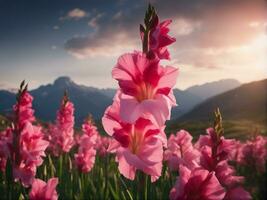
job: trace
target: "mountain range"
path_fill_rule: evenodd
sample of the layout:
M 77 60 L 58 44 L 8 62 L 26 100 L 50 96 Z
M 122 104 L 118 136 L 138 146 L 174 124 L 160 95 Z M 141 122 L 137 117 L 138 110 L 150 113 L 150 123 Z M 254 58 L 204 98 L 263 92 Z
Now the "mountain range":
M 37 117 L 46 121 L 53 121 L 56 116 L 56 112 L 60 104 L 61 99 L 65 90 L 67 90 L 71 101 L 75 104 L 75 119 L 79 125 L 90 112 L 96 120 L 101 119 L 106 108 L 108 106 L 112 103 L 112 99 L 116 91 L 114 88 L 100 89 L 77 84 L 68 77 L 59 77 L 51 84 L 43 85 L 36 89 L 30 91 L 34 98 L 33 105 Z M 209 98 L 217 95 L 223 92 L 228 91 L 241 85 L 239 82 L 233 79 L 226 79 L 218 81 L 195 86 L 189 88 L 185 90 L 174 89 L 174 94 L 177 100 L 177 104 L 180 105 L 172 109 L 172 118 L 175 119 L 184 116 L 195 107 L 205 101 Z M 5 90 L 0 90 L 0 113 L 4 114 L 11 111 L 15 101 L 15 93 Z
M 218 107 L 220 108 L 223 118 L 229 120 L 247 120 L 266 123 L 267 121 L 267 79 L 257 81 L 241 85 L 241 86 L 231 90 L 215 96 L 208 99 L 196 106 L 190 111 L 184 115 L 179 118 L 179 121 L 185 121 L 192 120 L 190 121 L 208 120 L 212 120 L 214 110 Z

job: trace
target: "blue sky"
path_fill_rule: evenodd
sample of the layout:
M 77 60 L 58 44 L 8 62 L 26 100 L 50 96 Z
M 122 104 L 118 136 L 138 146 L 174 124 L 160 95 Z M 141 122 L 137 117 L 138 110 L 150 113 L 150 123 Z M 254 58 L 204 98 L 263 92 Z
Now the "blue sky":
M 0 0 L 0 88 L 14 88 L 18 86 L 20 81 L 25 79 L 29 82 L 30 88 L 35 88 L 42 84 L 50 83 L 59 76 L 65 75 L 69 76 L 77 83 L 103 88 L 108 87 L 116 87 L 116 83 L 111 77 L 111 70 L 120 54 L 141 49 L 138 29 L 143 17 L 148 1 L 140 0 L 133 1 L 129 0 L 20 0 Z M 171 35 L 177 38 L 177 42 L 170 48 L 172 57 L 172 61 L 163 63 L 180 68 L 180 74 L 176 86 L 183 89 L 189 86 L 226 78 L 235 78 L 242 82 L 246 82 L 267 78 L 267 61 L 266 57 L 267 47 L 266 27 L 267 23 L 266 0 L 260 0 L 172 0 L 151 0 L 150 2 L 155 6 L 161 19 L 172 18 Z

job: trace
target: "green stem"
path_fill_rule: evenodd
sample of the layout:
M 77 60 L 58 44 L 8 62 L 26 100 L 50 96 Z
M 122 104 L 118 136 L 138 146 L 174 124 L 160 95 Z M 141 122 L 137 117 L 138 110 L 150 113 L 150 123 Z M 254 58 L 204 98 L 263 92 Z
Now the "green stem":
M 121 181 L 123 186 L 125 187 L 126 191 L 126 192 L 128 195 L 130 199 L 131 200 L 133 200 L 133 198 L 129 190 L 128 189 L 127 185 L 126 184 L 123 180 L 120 175 L 118 176 L 120 180 Z
M 60 180 L 62 176 L 62 172 L 63 168 L 62 170 L 63 166 L 63 155 L 60 155 L 59 160 L 59 176 Z
M 143 48 L 143 53 L 147 54 L 148 52 L 148 35 L 149 31 L 147 30 L 146 29 L 144 33 Z
M 108 158 L 109 155 L 106 155 L 105 158 L 105 164 L 104 168 L 105 172 L 104 170 L 105 178 L 105 182 L 104 195 L 104 199 L 106 199 L 108 184 L 108 160 L 109 156 Z
M 144 179 L 144 200 L 147 200 L 148 194 L 147 196 L 148 190 L 148 175 L 144 174 L 143 173 Z

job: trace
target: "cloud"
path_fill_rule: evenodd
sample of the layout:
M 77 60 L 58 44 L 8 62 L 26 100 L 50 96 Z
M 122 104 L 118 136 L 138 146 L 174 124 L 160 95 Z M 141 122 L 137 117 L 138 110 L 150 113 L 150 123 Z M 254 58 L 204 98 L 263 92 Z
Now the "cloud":
M 92 17 L 88 23 L 89 26 L 93 28 L 97 28 L 98 26 L 98 19 L 99 21 L 101 17 L 102 18 L 104 14 L 105 13 L 100 13 L 96 14 L 93 18 Z
M 122 12 L 123 11 L 119 11 L 113 15 L 112 19 L 115 20 L 121 19 L 122 15 L 123 15 Z
M 161 20 L 168 18 L 174 19 L 171 28 L 171 35 L 175 36 L 177 40 L 175 44 L 171 46 L 172 52 L 172 57 L 176 59 L 181 63 L 201 68 L 217 69 L 221 67 L 222 63 L 218 63 L 217 56 L 237 47 L 250 43 L 256 36 L 263 33 L 266 28 L 265 24 L 267 19 L 266 12 L 266 4 L 264 0 L 227 0 L 223 1 L 219 0 L 190 0 L 179 0 L 175 1 L 171 0 L 153 2 L 158 11 Z M 136 48 L 141 49 L 140 46 L 138 24 L 142 23 L 145 10 L 147 5 L 142 1 L 128 1 L 127 6 L 118 8 L 111 12 L 105 13 L 105 16 L 101 15 L 96 15 L 89 21 L 89 25 L 97 29 L 94 33 L 84 36 L 70 38 L 65 44 L 65 49 L 73 55 L 79 58 L 83 58 L 101 55 L 112 56 L 116 55 L 124 49 Z M 256 22 L 260 25 L 255 26 Z
M 66 13 L 68 14 L 62 17 L 60 17 L 60 20 L 69 20 L 71 19 L 78 20 L 88 16 L 89 14 L 85 11 L 79 8 L 73 8 L 75 9 L 68 11 L 70 12 Z
M 59 26 L 55 25 L 54 27 L 53 25 L 53 30 L 59 30 L 60 29 Z
M 65 46 L 65 49 L 72 55 L 79 59 L 84 59 L 88 57 L 93 57 L 100 56 L 111 57 L 118 56 L 123 53 L 128 51 L 132 51 L 136 46 L 137 41 L 129 39 L 126 33 L 121 32 L 115 35 L 111 35 L 110 37 L 101 37 L 101 39 L 95 40 L 94 41 L 95 35 L 96 34 L 92 34 L 87 36 L 81 37 L 82 36 L 74 37 L 66 42 Z M 127 41 L 127 43 L 124 42 Z
M 173 20 L 172 19 L 172 24 L 170 26 L 170 30 L 171 30 L 170 34 L 174 36 L 180 37 L 181 36 L 189 35 L 191 34 L 199 28 L 201 28 L 201 21 L 194 21 L 183 18 L 178 18 Z

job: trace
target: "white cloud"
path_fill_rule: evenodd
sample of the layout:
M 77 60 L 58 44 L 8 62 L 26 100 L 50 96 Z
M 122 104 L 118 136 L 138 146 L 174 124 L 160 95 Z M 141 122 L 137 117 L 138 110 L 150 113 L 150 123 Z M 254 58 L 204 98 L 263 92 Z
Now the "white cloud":
M 252 22 L 250 22 L 249 25 L 251 28 L 255 28 L 260 26 L 260 22 L 254 21 Z
M 77 20 L 81 19 L 88 16 L 89 14 L 85 11 L 79 8 L 75 8 L 75 9 L 69 11 L 66 16 L 61 17 L 60 20 L 74 19 Z
M 53 30 L 59 30 L 59 26 L 55 25 L 54 27 L 53 25 Z
M 201 26 L 201 22 L 199 21 L 190 21 L 186 19 L 180 18 L 173 20 L 171 25 L 170 26 L 171 34 L 175 36 L 182 36 L 191 34 L 192 32 Z

